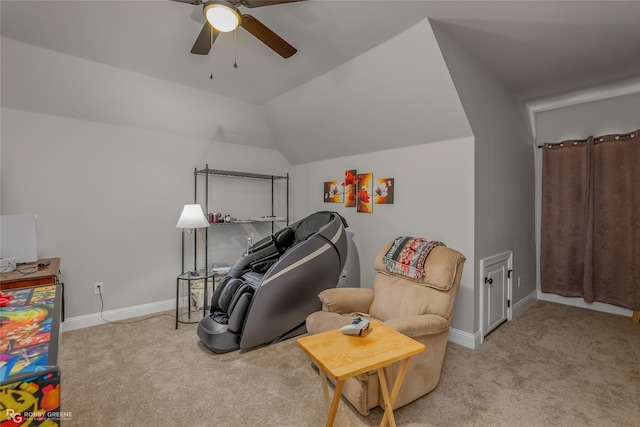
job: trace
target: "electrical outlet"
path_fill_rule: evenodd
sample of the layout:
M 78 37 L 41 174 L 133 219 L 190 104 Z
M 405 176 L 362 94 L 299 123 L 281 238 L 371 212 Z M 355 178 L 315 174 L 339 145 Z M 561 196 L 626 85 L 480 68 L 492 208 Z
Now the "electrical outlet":
M 521 278 L 519 275 L 517 278 L 517 287 L 521 287 Z
M 102 282 L 98 282 L 94 283 L 94 294 L 99 295 L 99 294 L 103 294 L 105 290 L 104 287 L 104 283 Z

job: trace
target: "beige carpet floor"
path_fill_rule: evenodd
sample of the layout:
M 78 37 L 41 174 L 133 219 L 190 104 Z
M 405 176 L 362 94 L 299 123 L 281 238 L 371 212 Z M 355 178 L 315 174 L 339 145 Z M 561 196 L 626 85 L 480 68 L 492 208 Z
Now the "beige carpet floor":
M 165 315 L 135 323 L 102 325 L 63 333 L 59 358 L 62 375 L 62 411 L 71 412 L 72 418 L 63 422 L 65 427 L 78 426 L 323 426 L 325 421 L 324 407 L 319 377 L 294 339 L 243 353 L 237 351 L 221 355 L 213 354 L 200 344 L 193 325 L 182 325 L 175 331 L 173 317 Z M 433 392 L 394 412 L 399 426 L 640 426 L 640 326 L 624 317 L 540 301 L 518 318 L 499 327 L 475 351 L 449 342 L 440 384 Z M 380 423 L 382 412 L 378 407 L 367 417 L 362 417 L 344 401 L 339 405 L 336 426 L 374 426 Z

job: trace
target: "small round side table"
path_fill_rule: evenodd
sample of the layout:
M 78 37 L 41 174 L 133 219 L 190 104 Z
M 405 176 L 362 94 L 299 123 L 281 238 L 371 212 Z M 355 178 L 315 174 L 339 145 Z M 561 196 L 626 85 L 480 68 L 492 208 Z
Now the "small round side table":
M 181 323 L 189 324 L 198 323 L 206 314 L 208 305 L 206 302 L 206 291 L 205 294 L 205 301 L 202 312 L 192 304 L 191 291 L 191 282 L 197 280 L 205 280 L 204 288 L 207 288 L 209 280 L 214 281 L 214 278 L 217 274 L 214 270 L 202 270 L 185 272 L 177 276 L 176 285 L 176 311 L 175 315 L 176 319 L 175 328 L 178 329 L 178 324 Z M 180 313 L 180 288 L 181 282 L 187 282 L 187 310 Z

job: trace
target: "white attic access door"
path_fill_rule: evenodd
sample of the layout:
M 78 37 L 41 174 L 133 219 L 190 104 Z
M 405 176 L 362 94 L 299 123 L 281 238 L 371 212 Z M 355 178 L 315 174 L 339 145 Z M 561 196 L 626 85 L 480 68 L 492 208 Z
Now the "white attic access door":
M 481 325 L 481 332 L 482 342 L 489 333 L 506 321 L 512 319 L 511 293 L 512 251 L 509 251 L 484 259 L 480 261 L 480 269 L 481 303 L 480 307 Z

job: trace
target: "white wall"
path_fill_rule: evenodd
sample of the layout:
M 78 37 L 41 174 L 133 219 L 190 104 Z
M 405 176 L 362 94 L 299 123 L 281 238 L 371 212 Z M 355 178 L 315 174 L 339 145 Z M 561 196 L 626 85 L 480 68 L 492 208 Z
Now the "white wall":
M 630 132 L 640 129 L 640 84 L 634 83 L 597 88 L 577 94 L 568 94 L 563 97 L 557 97 L 552 100 L 541 100 L 531 104 L 535 121 L 536 145 L 574 139 L 582 139 L 591 136 Z M 631 310 L 599 302 L 587 303 L 581 298 L 570 298 L 552 294 L 543 294 L 540 290 L 540 278 L 538 270 L 537 287 L 539 298 L 565 304 L 630 316 Z M 536 162 L 536 231 L 537 251 L 539 257 L 542 160 L 543 148 L 534 150 Z
M 333 210 L 341 214 L 347 221 L 358 249 L 362 287 L 371 287 L 374 275 L 373 262 L 378 252 L 385 243 L 399 236 L 412 235 L 440 241 L 464 254 L 467 259 L 451 327 L 472 333 L 474 289 L 472 276 L 474 261 L 473 239 L 474 233 L 474 150 L 473 137 L 464 138 L 376 152 L 309 163 L 292 167 L 292 176 L 295 183 L 294 209 L 297 219 L 317 210 Z M 375 177 L 395 177 L 394 205 L 373 205 L 373 214 L 358 213 L 355 208 L 347 208 L 337 203 L 323 203 L 323 183 L 327 181 L 343 181 L 345 170 L 356 169 L 360 172 L 372 172 Z
M 61 257 L 67 318 L 100 312 L 100 299 L 94 294 L 93 283 L 100 281 L 105 283 L 104 310 L 112 310 L 175 299 L 175 276 L 180 273 L 181 233 L 175 226 L 183 205 L 193 201 L 193 170 L 207 163 L 214 168 L 278 174 L 286 173 L 289 165 L 277 151 L 218 142 L 175 134 L 2 108 L 1 149 L 1 209 L 3 214 L 29 213 L 38 215 L 38 248 L 40 257 Z M 244 237 L 228 252 L 236 258 L 243 251 Z
M 513 266 L 516 278 L 514 282 L 512 304 L 516 304 L 535 293 L 536 270 L 534 220 L 534 164 L 531 154 L 533 143 L 523 106 L 509 94 L 505 87 L 473 58 L 434 24 L 434 31 L 475 137 L 475 256 L 474 275 L 476 282 L 476 313 L 479 309 L 479 294 L 482 284 L 479 260 L 507 251 L 513 251 Z M 474 332 L 480 329 L 479 316 L 475 317 Z

